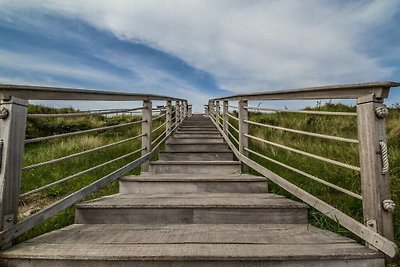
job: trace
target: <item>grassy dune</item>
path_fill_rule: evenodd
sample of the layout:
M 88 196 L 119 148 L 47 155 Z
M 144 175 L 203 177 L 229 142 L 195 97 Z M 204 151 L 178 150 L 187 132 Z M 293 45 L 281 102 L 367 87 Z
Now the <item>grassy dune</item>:
M 27 166 L 72 154 L 133 137 L 141 134 L 141 123 L 103 131 L 29 144 L 25 146 L 24 161 L 24 166 Z M 69 176 L 134 151 L 141 147 L 141 138 L 118 145 L 56 163 L 24 171 L 21 186 L 21 194 Z M 23 219 L 62 198 L 86 186 L 137 158 L 140 156 L 140 152 L 133 155 L 90 172 L 71 179 L 63 183 L 33 194 L 20 198 L 19 219 Z M 141 120 L 141 116 L 115 116 L 111 117 L 101 116 L 92 116 L 88 117 L 63 118 L 41 119 L 29 119 L 27 126 L 27 139 L 113 125 Z M 60 228 L 73 223 L 74 208 L 68 208 L 20 237 L 19 242 L 52 230 Z M 118 182 L 116 181 L 89 196 L 85 200 L 96 198 L 105 195 L 113 194 L 118 192 Z M 55 109 L 38 106 L 30 106 L 29 113 L 60 113 L 77 112 L 72 109 Z M 158 126 L 166 119 L 162 118 L 153 123 L 154 127 Z M 162 133 L 163 129 L 152 134 L 153 138 Z M 139 174 L 141 168 L 136 168 L 132 173 Z
M 262 154 L 330 182 L 334 184 L 357 193 L 361 193 L 359 173 L 351 170 L 314 159 L 267 144 L 254 140 L 250 140 L 249 148 Z M 359 156 L 357 144 L 334 141 L 252 125 L 249 129 L 250 134 L 270 141 L 349 164 L 359 166 Z M 280 113 L 249 113 L 250 120 L 262 123 L 312 132 L 357 139 L 357 126 L 356 117 L 329 116 L 309 115 L 284 112 Z M 298 186 L 329 203 L 362 222 L 362 205 L 361 201 L 312 180 L 255 155 L 251 155 L 251 158 Z M 387 121 L 387 130 L 389 153 L 392 198 L 398 205 L 400 201 L 400 108 L 394 107 L 389 110 Z M 310 214 L 311 224 L 343 234 L 353 238 L 357 238 L 334 221 L 327 218 L 315 210 L 311 209 Z M 318 109 L 329 111 L 344 111 L 355 112 L 355 107 L 350 107 L 343 105 L 326 105 Z M 394 214 L 395 240 L 400 247 L 400 212 L 398 208 Z M 290 194 L 270 182 L 270 187 L 273 192 L 293 198 Z M 230 119 L 231 124 L 237 125 L 236 120 Z
M 138 135 L 141 131 L 140 124 L 107 131 L 27 145 L 25 153 L 25 166 L 70 154 Z M 250 139 L 250 148 L 260 153 L 347 189 L 360 194 L 360 180 L 359 173 L 279 148 Z M 249 134 L 268 140 L 353 165 L 359 166 L 358 145 L 329 140 L 250 125 Z M 140 147 L 140 139 L 60 163 L 24 172 L 22 183 L 22 192 L 25 192 L 135 150 Z M 252 121 L 313 132 L 357 139 L 357 130 L 356 117 L 324 116 L 289 113 L 250 113 L 249 116 Z M 302 188 L 324 200 L 362 222 L 362 206 L 361 201 L 313 181 L 259 157 L 252 155 L 251 158 Z M 26 216 L 94 181 L 129 162 L 138 156 L 133 156 L 44 191 L 21 199 L 20 217 Z M 27 138 L 31 138 L 116 124 L 141 119 L 138 117 L 119 116 L 115 117 L 92 117 L 68 119 L 30 120 L 27 129 Z M 391 183 L 392 187 L 392 198 L 398 205 L 400 201 L 400 107 L 390 109 L 387 125 Z M 22 236 L 19 240 L 24 240 L 48 231 L 73 223 L 73 208 L 69 208 Z M 331 220 L 311 208 L 310 216 L 311 224 L 355 238 L 352 234 L 332 220 Z M 88 199 L 118 192 L 118 184 L 115 182 L 86 198 Z M 331 111 L 355 111 L 355 108 L 342 105 L 326 105 L 317 109 Z M 394 213 L 395 235 L 396 241 L 400 246 L 400 213 L 398 208 Z M 270 187 L 273 192 L 293 198 L 290 194 L 271 183 Z M 154 123 L 154 128 L 164 122 L 164 118 Z M 49 112 L 73 112 L 62 110 L 45 110 Z M 230 119 L 231 124 L 237 125 L 236 120 Z M 153 137 L 164 131 L 160 129 Z M 140 173 L 139 168 L 133 173 Z

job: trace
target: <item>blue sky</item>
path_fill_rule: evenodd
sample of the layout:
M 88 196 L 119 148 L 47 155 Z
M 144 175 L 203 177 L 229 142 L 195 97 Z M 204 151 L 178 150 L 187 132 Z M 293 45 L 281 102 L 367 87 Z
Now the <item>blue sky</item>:
M 28 84 L 86 88 L 172 95 L 188 98 L 197 111 L 212 97 L 244 92 L 274 90 L 310 86 L 389 80 L 400 82 L 400 0 L 359 1 L 334 1 L 290 0 L 286 1 L 216 0 L 176 0 L 170 1 L 130 0 L 108 1 L 104 0 L 54 1 L 46 0 L 38 1 L 0 0 L 0 83 Z M 387 103 L 400 102 L 400 90 L 394 88 Z

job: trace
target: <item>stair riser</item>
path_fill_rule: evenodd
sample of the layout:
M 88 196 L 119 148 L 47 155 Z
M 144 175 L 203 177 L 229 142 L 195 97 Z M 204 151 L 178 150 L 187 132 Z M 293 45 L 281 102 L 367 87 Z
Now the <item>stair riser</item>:
M 211 127 L 215 127 L 213 123 L 211 122 L 193 122 L 195 123 L 189 122 L 185 122 L 180 125 L 182 126 L 195 127 L 202 126 Z
M 179 131 L 179 129 L 175 131 L 174 134 L 187 134 L 191 135 L 195 134 L 206 135 L 220 135 L 219 131 L 211 131 L 213 132 L 209 131 Z
M 167 144 L 166 147 L 166 152 L 205 152 L 212 151 L 225 150 L 229 147 L 225 144 L 198 144 L 194 145 L 188 144 Z
M 82 224 L 135 224 L 139 223 L 152 224 L 176 223 L 216 224 L 220 223 L 229 224 L 284 224 L 288 223 L 293 224 L 302 224 L 307 223 L 307 210 L 298 208 L 294 209 L 283 209 L 275 208 L 271 209 L 231 208 L 206 208 L 202 209 L 198 208 L 94 208 L 78 208 L 75 214 L 75 223 Z
M 195 125 L 191 126 L 187 125 L 182 125 L 181 124 L 180 129 L 194 129 L 192 128 L 196 129 L 198 128 L 211 129 L 215 129 L 215 126 L 211 125 Z
M 197 143 L 214 144 L 223 144 L 224 142 L 223 138 L 222 137 L 220 138 L 170 138 L 167 142 L 167 144 L 170 143 L 189 144 L 194 143 L 199 144 Z
M 220 175 L 233 174 L 237 174 L 241 172 L 241 165 L 204 165 L 206 164 L 200 165 L 187 165 L 189 164 L 181 165 L 175 165 L 171 164 L 171 165 L 164 164 L 162 165 L 150 165 L 150 173 L 159 174 L 198 174 L 211 174 L 215 175 L 220 174 Z
M 4 267 L 40 267 L 44 266 L 61 267 L 67 267 L 71 266 L 78 267 L 86 267 L 90 266 L 103 267 L 128 267 L 132 266 L 139 267 L 185 267 L 189 266 L 194 267 L 264 267 L 305 267 L 303 266 L 312 267 L 370 267 L 385 266 L 385 259 L 353 259 L 349 260 L 339 259 L 303 260 L 235 260 L 189 260 L 139 260 L 135 261 L 127 260 L 78 260 L 64 259 L 60 260 L 32 259 L 27 260 L 13 259 L 11 260 L 6 260 L 2 263 Z
M 190 134 L 178 133 L 174 133 L 173 137 L 176 138 L 198 138 L 202 139 L 213 138 L 220 138 L 223 137 L 219 134 L 210 133 L 208 134 L 194 134 L 196 133 Z
M 120 181 L 120 193 L 154 194 L 169 193 L 179 193 L 177 194 L 186 193 L 267 193 L 267 182 L 146 182 Z
M 219 133 L 217 129 L 215 127 L 213 128 L 209 128 L 203 127 L 205 128 L 199 127 L 184 128 L 180 127 L 178 130 L 180 131 L 178 132 L 194 132 L 199 131 L 204 132 L 202 131 L 209 133 Z
M 234 157 L 232 152 L 224 153 L 213 153 L 201 152 L 194 153 L 172 152 L 165 152 L 159 154 L 159 158 L 160 160 L 171 161 L 224 161 L 232 161 Z

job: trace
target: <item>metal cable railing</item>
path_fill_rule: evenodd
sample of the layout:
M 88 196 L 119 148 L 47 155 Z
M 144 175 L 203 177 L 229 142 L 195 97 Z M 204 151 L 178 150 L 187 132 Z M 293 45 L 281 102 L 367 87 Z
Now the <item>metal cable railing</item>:
M 321 156 L 307 152 L 293 148 L 280 144 L 262 139 L 248 134 L 244 134 L 245 136 L 258 141 L 283 149 L 300 154 L 301 155 L 309 157 L 329 163 L 342 167 L 352 170 L 360 172 L 361 171 L 360 167 L 354 166 L 350 164 L 345 163 L 334 160 Z
M 343 226 L 375 248 L 392 257 L 397 253 L 397 246 L 391 241 L 393 234 L 392 214 L 394 203 L 391 199 L 389 184 L 389 165 L 385 127 L 385 119 L 389 111 L 382 103 L 388 95 L 391 87 L 399 87 L 400 83 L 388 82 L 371 83 L 305 88 L 283 91 L 274 91 L 236 95 L 208 100 L 209 104 L 204 110 L 214 123 L 238 159 L 245 165 L 243 170 L 249 167 L 266 177 L 285 190 Z M 356 112 L 320 110 L 322 108 L 298 110 L 290 109 L 254 107 L 248 105 L 248 101 L 299 100 L 320 100 L 323 99 L 348 99 L 357 100 Z M 296 125 L 303 123 L 312 127 L 326 127 L 330 124 L 320 124 L 320 118 L 301 116 L 276 116 L 275 113 L 295 113 L 308 115 L 349 117 L 358 119 L 356 124 L 334 118 L 329 121 L 341 123 L 339 128 L 348 131 L 357 131 L 358 138 L 344 137 L 331 128 L 329 133 L 320 133 L 292 128 L 288 125 L 293 121 Z M 320 194 L 322 189 L 314 188 L 318 183 L 322 185 L 362 201 L 364 221 L 360 218 L 355 219 L 327 202 L 333 199 L 330 195 L 318 197 L 312 194 Z M 331 151 L 338 155 L 337 145 L 356 144 L 359 148 L 349 147 L 348 153 L 341 153 L 340 158 L 344 156 L 357 157 L 361 166 L 357 166 L 324 156 L 294 148 L 288 142 L 310 142 L 309 149 L 319 149 L 325 152 Z M 296 139 L 290 135 L 274 135 L 275 132 L 268 129 L 336 141 L 337 143 L 319 145 L 315 139 Z M 296 176 L 290 174 L 290 171 L 316 182 L 311 185 L 298 181 Z M 315 170 L 328 172 L 327 177 L 322 178 L 312 174 Z M 264 166 L 265 160 L 281 168 L 271 170 Z M 341 184 L 347 184 L 350 190 L 338 185 L 336 179 L 342 179 Z M 230 113 L 226 107 L 235 109 L 238 117 Z M 228 120 L 232 119 L 238 122 L 238 130 Z M 279 156 L 279 160 L 274 156 L 280 153 L 276 148 L 287 152 Z M 306 158 L 296 159 L 297 155 L 304 156 L 314 160 L 309 162 Z M 219 109 L 220 105 L 224 107 L 221 120 Z M 354 187 L 360 186 L 361 194 L 355 192 Z M 230 101 L 237 101 L 237 106 L 228 105 Z M 270 122 L 257 121 L 264 116 Z M 314 171 L 304 171 L 302 167 L 309 167 Z M 238 138 L 232 134 L 231 129 L 237 132 Z M 344 180 L 340 175 L 352 177 Z M 335 166 L 350 170 L 350 171 L 334 168 Z M 361 180 L 353 180 L 355 176 L 359 176 Z M 283 177 L 276 172 L 284 174 L 287 178 Z M 335 200 L 336 205 L 344 207 Z M 259 146 L 260 142 L 268 146 Z M 331 172 L 328 168 L 333 168 Z
M 95 91 L 89 90 L 54 88 L 4 85 L 0 84 L 0 93 L 1 103 L 1 108 L 7 115 L 0 117 L 4 133 L 12 137 L 2 141 L 1 173 L 6 175 L 7 183 L 20 185 L 23 171 L 23 193 L 21 194 L 18 186 L 8 188 L 18 188 L 16 192 L 0 191 L 0 194 L 17 197 L 0 197 L 7 200 L 0 205 L 0 209 L 8 208 L 13 205 L 10 201 L 17 203 L 14 207 L 18 208 L 19 197 L 22 202 L 40 200 L 55 190 L 62 198 L 50 204 L 39 204 L 41 210 L 19 221 L 13 217 L 13 223 L 4 228 L 4 224 L 0 220 L 0 246 L 7 243 L 59 212 L 63 210 L 122 176 L 137 167 L 142 167 L 142 171 L 148 171 L 148 162 L 162 144 L 179 126 L 190 111 L 186 100 L 163 96 Z M 34 109 L 47 111 L 51 113 L 35 113 L 27 114 L 28 106 L 28 100 L 74 100 L 97 101 L 142 101 L 143 106 L 136 108 L 103 109 L 82 111 L 78 110 Z M 64 128 L 54 130 L 62 133 L 36 137 L 38 132 L 52 132 L 46 129 L 38 131 L 34 130 L 28 135 L 34 137 L 24 140 L 25 123 L 28 118 L 31 128 L 41 123 L 47 123 L 52 127 L 59 124 Z M 46 158 L 40 162 L 22 166 L 22 159 L 24 151 L 24 144 L 32 144 L 49 140 L 53 140 L 57 142 L 44 143 L 27 147 L 29 155 L 28 162 L 36 162 L 35 158 Z M 83 124 L 78 123 L 71 128 L 67 123 L 75 123 L 74 118 L 96 116 L 95 123 L 86 119 Z M 101 132 L 110 131 L 105 134 L 74 139 L 58 140 L 57 139 Z M 159 101 L 165 101 L 166 105 L 153 108 L 152 104 L 154 100 Z M 57 119 L 55 125 L 51 122 L 38 119 Z M 108 151 L 100 157 L 95 153 L 100 151 Z M 64 129 L 79 129 L 63 133 Z M 14 125 L 9 125 L 8 121 L 19 122 Z M 141 112 L 135 116 L 132 122 L 132 113 Z M 160 111 L 159 115 L 153 116 L 154 111 Z M 123 131 L 111 131 L 126 127 Z M 111 114 L 116 114 L 122 116 L 106 116 Z M 158 133 L 152 140 L 152 133 Z M 12 160 L 4 161 L 12 155 Z M 80 177 L 79 183 L 73 179 Z M 172 102 L 176 103 L 178 109 L 173 106 Z M 82 145 L 81 151 L 77 151 L 80 147 L 80 141 Z M 74 167 L 68 163 L 80 165 Z M 64 198 L 60 194 L 68 194 Z M 165 121 L 156 121 L 165 118 Z M 113 136 L 118 136 L 117 141 Z M 74 159 L 77 161 L 66 162 Z
M 310 136 L 322 138 L 330 140 L 340 141 L 345 142 L 358 144 L 360 142 L 356 139 L 348 138 L 335 136 L 322 134 L 309 132 L 282 127 L 263 123 L 253 122 L 255 121 L 244 120 L 246 123 L 258 126 L 289 132 L 305 135 Z
M 85 170 L 79 172 L 61 179 L 43 186 L 30 191 L 22 194 L 21 193 L 20 197 L 25 197 L 34 193 L 37 193 L 44 190 L 49 188 L 60 184 L 77 177 L 98 169 L 105 166 L 123 159 L 133 155 L 144 150 L 145 149 L 144 147 L 139 149 L 121 156 L 116 158 L 100 164 Z
M 83 151 L 65 156 L 60 158 L 54 159 L 44 162 L 33 164 L 22 168 L 24 171 L 36 168 L 41 167 L 60 162 L 66 160 L 81 156 L 94 152 L 102 150 L 131 141 L 135 140 L 145 135 L 141 134 L 136 136 L 119 141 L 94 148 Z
M 284 109 L 268 108 L 250 107 L 246 107 L 247 110 L 264 111 L 284 112 L 293 113 L 298 113 L 316 115 L 321 115 L 340 116 L 357 116 L 357 113 L 355 112 L 336 112 L 326 111 L 306 110 L 294 110 Z
M 239 132 L 239 130 L 233 125 L 228 121 L 227 122 L 228 126 L 235 130 L 238 134 Z
M 240 120 L 238 118 L 234 116 L 229 113 L 226 113 L 227 116 L 237 121 Z
M 64 113 L 44 114 L 27 114 L 28 119 L 29 118 L 49 118 L 70 117 L 91 116 L 101 116 L 109 114 L 124 113 L 132 113 L 135 111 L 144 109 L 141 107 L 138 108 L 128 109 L 119 109 L 105 110 L 95 111 L 91 110 L 87 111 L 70 113 Z
M 339 191 L 346 194 L 356 198 L 362 200 L 362 196 L 349 190 L 343 188 L 333 184 L 329 182 L 310 174 L 288 165 L 281 162 L 273 159 L 265 155 L 259 153 L 253 150 L 246 148 L 245 149 L 245 150 L 256 155 L 274 163 L 299 174 L 309 178 L 320 183 Z
M 50 140 L 58 138 L 61 138 L 73 136 L 83 134 L 91 133 L 99 131 L 114 129 L 122 127 L 129 126 L 137 124 L 144 122 L 144 120 L 140 120 L 142 121 L 137 121 L 126 123 L 109 126 L 102 127 L 85 130 L 67 133 L 59 134 L 50 136 L 27 139 L 25 141 L 26 144 L 33 143 Z

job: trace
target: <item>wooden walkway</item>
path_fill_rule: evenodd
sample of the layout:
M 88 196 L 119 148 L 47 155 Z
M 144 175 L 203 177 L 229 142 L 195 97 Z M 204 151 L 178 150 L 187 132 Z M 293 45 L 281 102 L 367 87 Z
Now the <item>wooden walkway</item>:
M 200 115 L 194 115 L 187 119 L 167 143 L 165 151 L 160 153 L 160 160 L 151 163 L 150 172 L 137 176 L 124 177 L 120 181 L 120 193 L 80 204 L 76 206 L 75 224 L 60 230 L 46 234 L 13 247 L 1 253 L 1 266 L 234 266 L 385 266 L 382 254 L 358 244 L 354 240 L 308 225 L 308 206 L 268 192 L 266 178 L 241 173 L 241 166 L 210 120 Z

